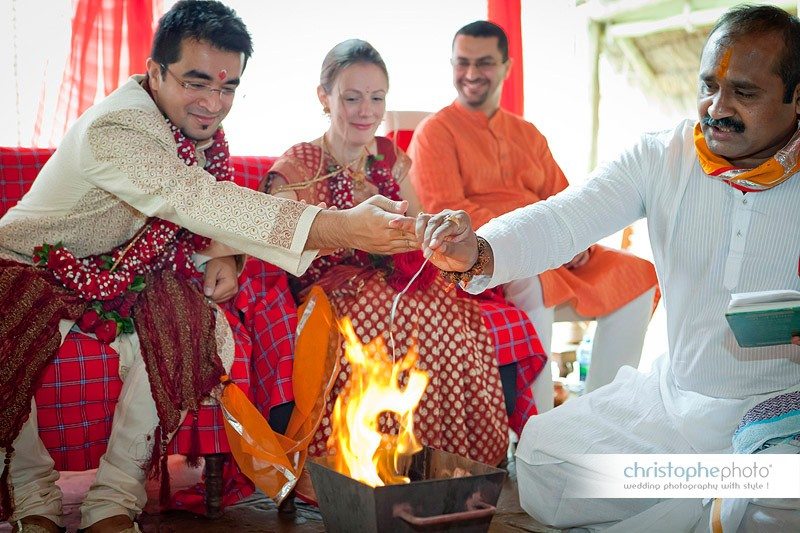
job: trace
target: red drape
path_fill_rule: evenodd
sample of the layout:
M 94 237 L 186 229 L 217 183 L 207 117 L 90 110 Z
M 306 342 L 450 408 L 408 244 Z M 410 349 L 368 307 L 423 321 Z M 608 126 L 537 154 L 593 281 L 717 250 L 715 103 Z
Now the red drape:
M 132 74 L 144 72 L 146 59 L 149 54 L 155 23 L 163 10 L 163 0 L 76 0 L 72 26 L 70 53 L 60 90 L 56 114 L 56 124 L 53 130 L 53 137 L 60 136 L 94 101 L 102 80 L 102 92 L 107 96 Z M 38 119 L 33 139 L 39 140 L 42 129 L 42 125 Z M 50 145 L 57 140 L 51 137 Z
M 501 99 L 501 106 L 508 111 L 522 116 L 524 112 L 523 71 L 522 36 L 521 25 L 521 0 L 488 0 L 488 19 L 503 28 L 508 36 L 509 44 L 509 57 L 514 61 L 509 77 L 505 82 Z

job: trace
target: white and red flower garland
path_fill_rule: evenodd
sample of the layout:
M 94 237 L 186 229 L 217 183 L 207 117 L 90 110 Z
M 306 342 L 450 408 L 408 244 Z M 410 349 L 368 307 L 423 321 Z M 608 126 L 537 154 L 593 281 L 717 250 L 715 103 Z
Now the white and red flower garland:
M 195 276 L 196 270 L 191 259 L 193 251 L 205 249 L 210 243 L 209 239 L 192 233 L 169 221 L 153 218 L 129 241 L 108 253 L 78 258 L 60 243 L 43 245 L 34 249 L 33 260 L 36 265 L 50 269 L 57 280 L 84 300 L 92 303 L 77 323 L 84 332 L 94 332 L 100 341 L 111 342 L 121 333 L 132 333 L 134 328 L 130 313 L 138 295 L 144 288 L 144 274 L 164 268 L 171 268 L 187 277 Z M 214 134 L 212 145 L 205 151 L 206 161 L 205 169 L 219 181 L 233 180 L 233 169 L 230 164 L 228 144 L 220 127 Z M 180 129 L 167 120 L 177 144 L 177 154 L 188 167 L 198 165 L 194 142 L 184 136 Z

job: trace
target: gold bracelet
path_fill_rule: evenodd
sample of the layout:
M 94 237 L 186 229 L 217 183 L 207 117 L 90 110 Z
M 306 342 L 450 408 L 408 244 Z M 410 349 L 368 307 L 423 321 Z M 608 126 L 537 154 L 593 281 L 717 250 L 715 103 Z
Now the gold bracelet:
M 478 252 L 476 260 L 472 267 L 465 272 L 447 271 L 442 270 L 441 273 L 445 280 L 452 284 L 467 283 L 472 280 L 474 276 L 482 274 L 485 266 L 489 260 L 489 256 L 488 252 L 489 248 L 488 242 L 483 237 L 477 237 L 477 244 Z

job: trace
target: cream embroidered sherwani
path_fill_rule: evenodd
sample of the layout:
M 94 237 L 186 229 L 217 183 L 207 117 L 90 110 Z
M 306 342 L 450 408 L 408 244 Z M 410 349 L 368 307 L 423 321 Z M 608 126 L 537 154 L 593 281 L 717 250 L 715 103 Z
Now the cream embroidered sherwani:
M 0 256 L 29 264 L 34 246 L 60 241 L 78 257 L 108 252 L 133 237 L 150 216 L 159 217 L 278 266 L 294 274 L 301 275 L 316 255 L 316 250 L 303 251 L 312 222 L 320 208 L 276 198 L 226 182 L 218 182 L 199 166 L 189 167 L 177 156 L 177 147 L 170 127 L 150 96 L 141 86 L 142 76 L 136 76 L 79 118 L 37 177 L 28 194 L 0 220 Z M 150 444 L 147 440 L 158 420 L 135 334 L 120 336 L 113 346 L 120 352 L 120 373 L 125 381 L 116 410 L 107 454 L 102 458 L 96 481 L 83 503 L 81 528 L 115 514 L 137 515 L 146 500 L 140 461 L 148 456 Z M 53 482 L 59 477 L 37 433 L 35 405 L 32 414 L 14 444 L 16 451 L 10 469 L 16 507 L 15 518 L 35 514 L 47 516 L 60 524 L 61 494 Z M 233 338 L 226 320 L 217 321 L 217 347 L 227 368 L 233 360 Z M 63 323 L 62 338 L 73 324 Z
M 78 257 L 106 252 L 131 238 L 150 216 L 162 218 L 248 254 L 268 261 L 296 275 L 301 274 L 316 255 L 315 250 L 302 253 L 310 226 L 319 208 L 279 199 L 225 182 L 219 182 L 199 167 L 187 167 L 177 156 L 175 142 L 169 126 L 151 98 L 140 85 L 141 77 L 134 77 L 102 102 L 87 111 L 68 132 L 59 148 L 41 170 L 29 192 L 0 221 L 0 251 L 15 252 L 18 260 L 29 262 L 33 247 L 60 241 Z

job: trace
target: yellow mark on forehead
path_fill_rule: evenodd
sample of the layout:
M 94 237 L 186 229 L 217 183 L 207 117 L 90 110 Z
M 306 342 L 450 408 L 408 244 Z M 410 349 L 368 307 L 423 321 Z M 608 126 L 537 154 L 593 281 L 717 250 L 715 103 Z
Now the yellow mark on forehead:
M 731 49 L 727 48 L 724 52 L 717 69 L 716 75 L 717 79 L 721 79 L 725 77 L 727 73 L 729 66 L 730 60 L 732 53 Z

